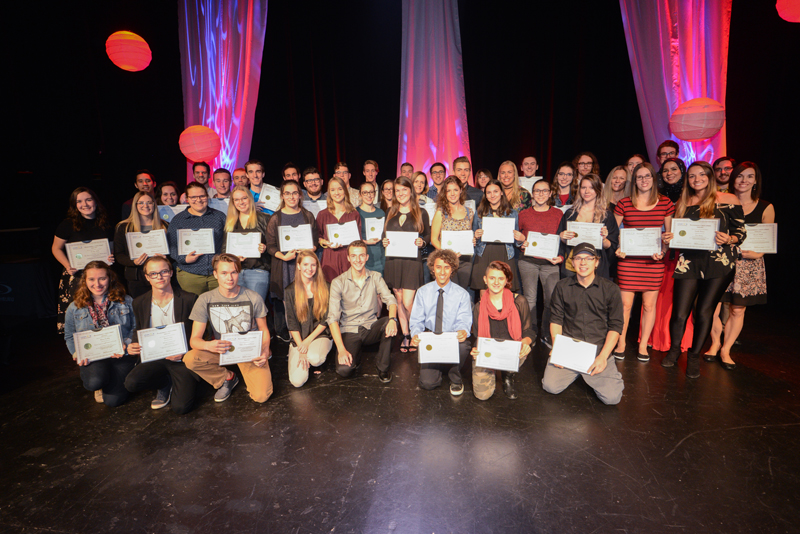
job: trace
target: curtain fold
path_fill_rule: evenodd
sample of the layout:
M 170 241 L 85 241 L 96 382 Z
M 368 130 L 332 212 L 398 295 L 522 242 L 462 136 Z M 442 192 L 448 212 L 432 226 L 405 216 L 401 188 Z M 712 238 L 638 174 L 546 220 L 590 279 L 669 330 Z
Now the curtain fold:
M 196 125 L 208 126 L 219 134 L 222 146 L 219 156 L 212 162 L 207 162 L 212 168 L 223 167 L 231 171 L 245 163 L 249 156 L 259 87 L 267 14 L 267 0 L 179 0 L 179 35 L 181 56 L 185 127 Z M 191 182 L 191 165 L 188 165 L 188 174 Z
M 726 126 L 710 139 L 693 142 L 682 141 L 671 134 L 668 124 L 670 116 L 680 104 L 695 98 L 708 97 L 725 105 L 728 51 L 732 0 L 620 0 L 620 4 L 627 45 L 648 152 L 654 158 L 658 144 L 670 138 L 679 144 L 681 158 L 688 163 L 699 160 L 712 161 L 726 152 Z
M 470 157 L 457 0 L 403 0 L 402 11 L 402 67 L 397 173 L 401 164 L 407 161 L 413 164 L 416 170 L 428 171 L 431 164 L 438 161 L 444 163 L 451 172 L 452 161 L 459 156 Z

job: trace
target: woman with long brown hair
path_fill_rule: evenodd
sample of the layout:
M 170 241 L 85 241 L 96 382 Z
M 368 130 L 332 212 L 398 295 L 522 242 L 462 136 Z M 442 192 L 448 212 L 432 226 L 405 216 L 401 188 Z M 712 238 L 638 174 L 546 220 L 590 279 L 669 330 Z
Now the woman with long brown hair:
M 466 200 L 466 190 L 464 185 L 455 175 L 447 178 L 441 186 L 443 194 L 439 194 L 437 200 L 437 209 L 433 218 L 431 234 L 431 242 L 434 248 L 442 250 L 442 231 L 472 231 L 474 213 L 472 209 L 464 205 Z M 461 255 L 459 259 L 459 266 L 457 272 L 452 273 L 451 278 L 457 285 L 469 291 L 473 255 Z
M 337 177 L 333 177 L 328 181 L 327 196 L 327 208 L 319 212 L 316 219 L 317 230 L 319 237 L 319 243 L 323 250 L 321 261 L 323 274 L 328 283 L 348 269 L 349 265 L 347 257 L 347 246 L 339 243 L 328 233 L 328 225 L 355 222 L 359 233 L 359 237 L 363 238 L 361 217 L 356 209 L 351 203 L 346 185 L 342 179 Z
M 133 299 L 151 290 L 151 285 L 146 279 L 142 270 L 142 266 L 149 256 L 145 253 L 131 257 L 127 241 L 126 234 L 132 232 L 148 232 L 152 230 L 167 230 L 168 222 L 159 219 L 154 196 L 150 193 L 139 192 L 133 197 L 131 213 L 129 217 L 118 224 L 116 228 L 114 240 L 114 256 L 119 263 L 125 266 L 124 274 L 127 284 L 129 294 Z

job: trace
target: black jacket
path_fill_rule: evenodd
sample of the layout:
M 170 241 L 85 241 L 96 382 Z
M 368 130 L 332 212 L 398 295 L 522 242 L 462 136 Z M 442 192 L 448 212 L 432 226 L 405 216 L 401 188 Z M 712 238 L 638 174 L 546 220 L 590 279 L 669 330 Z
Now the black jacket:
M 174 304 L 173 304 L 175 323 L 183 322 L 185 328 L 187 344 L 188 344 L 192 331 L 192 322 L 189 318 L 193 307 L 198 297 L 193 293 L 187 292 L 182 290 L 178 287 L 173 287 L 174 299 Z M 151 318 L 152 302 L 152 290 L 134 299 L 133 304 L 133 309 L 136 320 L 137 330 L 134 331 L 131 337 L 133 342 L 138 342 L 138 331 L 149 328 Z

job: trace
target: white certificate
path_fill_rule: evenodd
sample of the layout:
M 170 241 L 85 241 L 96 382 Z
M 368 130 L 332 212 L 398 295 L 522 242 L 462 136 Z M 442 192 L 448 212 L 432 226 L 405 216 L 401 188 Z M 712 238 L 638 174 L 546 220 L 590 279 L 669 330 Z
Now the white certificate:
M 178 229 L 178 255 L 185 255 L 193 252 L 197 254 L 215 254 L 214 236 L 213 229 L 207 228 L 194 230 L 190 229 Z
M 259 199 L 257 203 L 257 206 L 263 209 L 274 212 L 277 211 L 280 204 L 280 190 L 271 185 L 267 184 L 262 184 L 262 188 L 259 194 Z
M 393 231 L 386 231 L 386 237 L 389 241 L 389 245 L 385 248 L 386 257 L 394 257 L 417 258 L 419 249 L 414 242 L 419 238 L 419 234 L 415 232 Z
M 91 261 L 99 261 L 108 262 L 108 257 L 111 253 L 108 239 L 100 239 L 96 240 L 79 242 L 66 243 L 66 251 L 69 261 L 71 267 L 78 270 L 82 269 Z
M 650 257 L 662 251 L 661 236 L 661 228 L 651 227 L 653 228 L 624 228 L 620 230 L 620 245 L 621 251 L 628 256 L 643 256 Z
M 440 334 L 435 334 L 432 332 L 425 332 L 418 334 L 420 342 L 418 348 L 419 364 L 459 364 L 459 346 L 456 332 L 447 332 Z
M 432 201 L 421 207 L 428 213 L 428 216 L 429 224 L 432 222 L 437 208 L 437 204 Z
M 248 362 L 250 362 L 259 357 L 262 349 L 262 331 L 257 330 L 246 333 L 226 333 L 221 335 L 221 340 L 228 341 L 232 343 L 231 347 L 224 353 L 220 353 L 220 366 Z
M 326 226 L 328 241 L 333 244 L 338 244 L 344 246 L 361 239 L 357 221 L 349 221 L 345 223 L 326 224 Z
M 76 332 L 73 337 L 76 350 L 76 358 L 80 361 L 84 360 L 95 361 L 111 358 L 115 354 L 124 354 L 123 342 L 121 336 L 121 330 L 120 325 L 114 325 L 108 327 L 80 332 Z
M 293 250 L 314 249 L 312 228 L 310 224 L 303 224 L 295 226 L 278 226 L 279 236 L 279 248 L 281 252 L 287 252 Z
M 258 249 L 261 242 L 261 233 L 257 231 L 252 231 L 248 232 L 228 232 L 226 242 L 225 252 L 238 256 L 249 258 L 260 258 L 261 254 Z
M 550 363 L 582 373 L 586 373 L 594 361 L 597 355 L 597 346 L 586 342 L 576 340 L 572 338 L 558 334 L 555 339 L 552 352 L 550 358 Z
M 308 211 L 314 215 L 315 219 L 321 210 L 327 209 L 327 200 L 320 200 L 316 201 L 312 200 L 303 200 L 303 207 Z
M 380 218 L 365 218 L 366 238 L 368 240 L 377 238 L 381 239 L 384 227 L 385 221 L 385 216 Z
M 173 206 L 159 205 L 158 208 L 159 217 L 163 220 L 167 222 L 171 222 L 175 215 L 181 212 L 186 210 L 189 206 L 188 204 L 180 204 Z
M 169 325 L 145 329 L 138 331 L 138 338 L 141 349 L 140 359 L 142 363 L 164 359 L 168 357 L 183 355 L 188 352 L 188 348 L 184 325 L 183 323 L 175 323 Z
M 672 218 L 671 230 L 674 236 L 670 243 L 670 248 L 714 251 L 718 248 L 715 239 L 715 233 L 719 228 L 719 219 L 701 219 L 696 221 L 682 218 Z
M 476 362 L 476 366 L 484 368 L 505 371 L 517 372 L 519 368 L 519 364 L 521 348 L 522 343 L 518 341 L 506 340 L 499 340 L 491 338 L 478 338 L 477 348 L 478 352 Z
M 524 255 L 527 256 L 548 259 L 552 259 L 558 256 L 560 241 L 559 234 L 548 234 L 530 231 L 532 232 L 528 232 L 527 241 L 528 245 L 525 250 Z
M 441 248 L 453 250 L 460 255 L 465 255 L 470 256 L 474 254 L 474 247 L 473 242 L 474 234 L 471 230 L 453 231 L 442 230 L 441 235 Z
M 214 198 L 209 198 L 208 203 L 208 208 L 214 209 L 223 213 L 227 215 L 228 211 L 229 203 L 229 198 L 222 199 Z
M 482 224 L 483 234 L 481 240 L 485 243 L 493 242 L 510 243 L 514 243 L 514 235 L 515 221 L 513 218 L 501 217 L 493 217 L 489 216 L 482 218 Z
M 141 256 L 142 253 L 152 256 L 157 254 L 168 255 L 169 250 L 166 238 L 166 231 L 161 229 L 145 232 L 130 232 L 126 233 L 126 238 L 128 247 L 129 255 L 132 260 Z
M 590 223 L 574 221 L 567 221 L 567 231 L 572 231 L 577 235 L 572 239 L 567 240 L 567 245 L 573 247 L 581 243 L 591 243 L 599 252 L 603 247 L 603 239 L 601 235 L 602 223 Z
M 778 231 L 776 223 L 760 223 L 758 224 L 746 224 L 747 235 L 745 240 L 741 246 L 741 249 L 758 253 L 769 254 L 773 254 L 777 253 L 777 233 Z
M 538 181 L 542 179 L 542 177 L 533 176 L 531 177 L 519 176 L 519 185 L 528 191 L 532 196 L 533 185 Z

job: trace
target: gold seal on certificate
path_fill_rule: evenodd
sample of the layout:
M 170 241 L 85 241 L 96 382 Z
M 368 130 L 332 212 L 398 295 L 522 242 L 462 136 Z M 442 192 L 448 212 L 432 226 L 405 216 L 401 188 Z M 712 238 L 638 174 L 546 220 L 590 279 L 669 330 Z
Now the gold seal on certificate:
M 274 212 L 277 211 L 280 204 L 280 191 L 272 185 L 266 184 L 262 184 L 262 188 L 259 194 L 259 199 L 257 203 L 257 206 L 263 209 Z
M 331 244 L 337 244 L 343 246 L 348 245 L 354 241 L 360 240 L 360 235 L 357 221 L 349 221 L 341 224 L 330 224 L 326 225 L 328 240 Z
M 159 217 L 163 220 L 167 222 L 171 222 L 175 215 L 185 210 L 189 207 L 188 204 L 179 204 L 174 206 L 159 205 L 158 208 Z
M 532 231 L 528 233 L 527 240 L 528 244 L 523 255 L 545 259 L 552 259 L 557 257 L 560 243 L 560 239 L 558 234 L 546 234 Z
M 515 219 L 506 217 L 482 217 L 482 224 L 483 234 L 480 240 L 485 243 L 496 242 L 509 244 L 514 242 Z
M 73 337 L 76 349 L 75 357 L 79 361 L 87 360 L 91 362 L 110 358 L 117 354 L 124 354 L 124 348 L 121 336 L 121 329 L 119 324 L 102 328 L 75 333 Z
M 66 253 L 71 267 L 78 270 L 83 269 L 90 261 L 99 261 L 108 262 L 108 257 L 111 253 L 108 239 L 100 239 L 90 241 L 66 243 Z
M 178 254 L 184 256 L 193 252 L 198 255 L 203 254 L 215 254 L 214 236 L 213 229 L 207 228 L 201 229 L 178 229 Z
M 419 234 L 415 232 L 393 231 L 386 231 L 386 237 L 389 241 L 389 245 L 385 248 L 386 257 L 394 257 L 417 258 L 419 248 L 415 243 L 416 239 L 419 238 Z
M 479 336 L 477 345 L 478 353 L 476 360 L 476 366 L 484 368 L 505 371 L 517 372 L 519 369 L 519 362 L 522 343 L 518 341 L 508 340 L 500 340 L 489 338 L 480 338 Z
M 294 250 L 314 249 L 312 229 L 310 224 L 303 224 L 295 226 L 278 226 L 279 238 L 279 247 L 281 252 L 286 252 Z
M 143 253 L 152 256 L 157 254 L 168 255 L 169 251 L 167 243 L 165 230 L 160 229 L 158 230 L 152 230 L 148 232 L 130 232 L 126 233 L 126 239 L 131 259 L 135 259 Z
M 250 362 L 260 356 L 262 348 L 262 340 L 263 333 L 259 330 L 255 330 L 247 333 L 226 333 L 221 335 L 221 340 L 228 341 L 232 343 L 231 347 L 224 353 L 220 353 L 220 365 L 228 365 L 232 364 Z
M 469 256 L 474 255 L 474 250 L 473 241 L 474 235 L 472 231 L 468 230 L 452 231 L 442 230 L 441 235 L 441 245 L 443 249 L 450 249 L 461 255 Z
M 719 228 L 719 218 L 693 220 L 682 218 L 672 218 L 671 232 L 675 235 L 669 244 L 670 248 L 713 251 L 717 249 L 716 238 L 716 232 Z
M 603 247 L 603 239 L 601 232 L 603 225 L 602 223 L 590 223 L 574 221 L 567 221 L 567 231 L 575 232 L 576 236 L 574 238 L 567 240 L 567 245 L 573 247 L 581 243 L 588 243 L 593 245 L 599 252 Z
M 385 217 L 379 218 L 365 218 L 366 236 L 367 240 L 378 238 L 376 239 L 380 239 L 383 232 L 385 221 Z
M 420 364 L 436 363 L 447 364 L 459 364 L 459 355 L 458 334 L 455 332 L 447 332 L 439 334 L 435 334 L 432 332 L 423 332 L 418 335 L 420 342 L 418 353 Z

